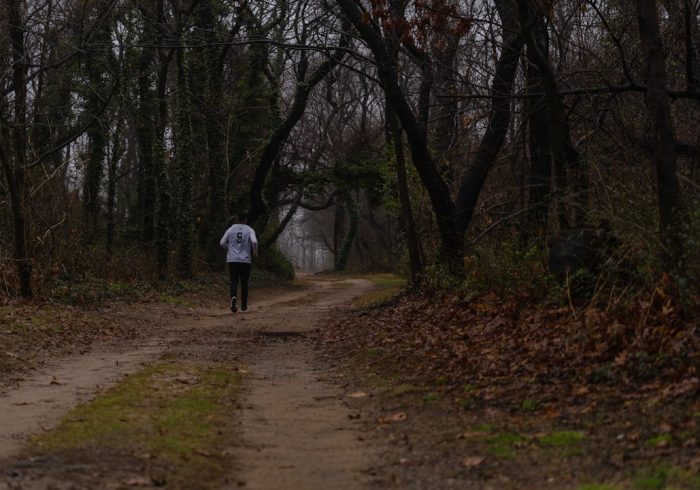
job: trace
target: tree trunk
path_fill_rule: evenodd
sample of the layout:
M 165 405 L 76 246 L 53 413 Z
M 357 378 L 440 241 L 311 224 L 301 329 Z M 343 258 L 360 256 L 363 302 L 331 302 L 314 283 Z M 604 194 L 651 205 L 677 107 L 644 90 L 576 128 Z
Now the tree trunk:
M 88 86 L 86 88 L 87 113 L 91 123 L 87 130 L 88 148 L 88 157 L 86 163 L 83 190 L 83 198 L 86 222 L 85 233 L 83 237 L 86 244 L 92 244 L 97 236 L 100 208 L 100 193 L 103 177 L 108 137 L 108 124 L 101 116 L 103 95 L 105 87 L 103 80 L 103 73 L 107 59 L 102 51 L 95 50 L 86 52 L 82 57 L 81 62 L 84 66 Z M 109 43 L 110 33 L 106 24 L 102 24 L 98 27 L 94 37 L 96 43 Z M 99 17 L 99 12 L 93 11 L 87 14 L 94 18 Z
M 14 155 L 5 154 L 2 158 L 10 194 L 14 225 L 15 258 L 20 284 L 20 292 L 23 297 L 28 298 L 32 296 L 32 268 L 27 237 L 29 227 L 25 215 L 28 197 L 25 185 L 26 174 L 27 122 L 26 112 L 27 94 L 26 78 L 28 63 L 24 42 L 24 34 L 25 28 L 21 13 L 20 0 L 7 0 L 9 42 L 12 48 L 12 78 L 14 97 L 14 118 L 9 134 Z M 4 128 L 0 128 L 4 137 L 7 133 Z
M 274 231 L 266 238 L 262 244 L 262 248 L 267 248 L 275 244 L 276 241 L 286 228 L 291 221 L 299 207 L 299 200 L 291 205 L 289 209 Z
M 206 52 L 208 71 L 206 106 L 206 129 L 208 156 L 208 165 L 209 199 L 205 233 L 206 239 L 206 258 L 210 270 L 218 271 L 223 268 L 225 261 L 219 243 L 219 238 L 223 233 L 227 223 L 226 202 L 226 164 L 224 144 L 225 135 L 224 124 L 226 119 L 222 104 L 224 96 L 223 85 L 224 60 L 221 47 L 209 47 Z M 207 34 L 206 40 L 215 41 L 213 33 L 214 23 L 213 5 L 211 0 L 207 0 L 203 7 L 204 24 Z
M 512 3 L 507 0 L 500 0 L 496 2 L 503 26 L 503 46 L 495 67 L 495 73 L 491 87 L 491 107 L 488 126 L 481 140 L 475 156 L 467 170 L 462 177 L 456 203 L 458 216 L 459 229 L 464 233 L 473 215 L 480 194 L 489 172 L 493 168 L 506 136 L 510 122 L 511 112 L 511 92 L 523 44 L 523 40 L 518 30 L 517 13 Z
M 339 248 L 336 252 L 335 261 L 335 271 L 344 271 L 346 268 L 351 249 L 357 235 L 359 220 L 356 204 L 351 196 L 349 194 L 342 197 L 342 201 L 349 214 L 349 226 L 348 230 L 340 244 Z
M 87 244 L 93 243 L 97 234 L 100 205 L 100 189 L 102 181 L 104 161 L 106 152 L 107 132 L 103 123 L 99 118 L 95 118 L 92 125 L 88 129 L 87 134 L 89 149 L 86 165 L 83 196 L 86 220 L 86 230 L 84 238 Z M 89 112 L 99 111 L 100 100 L 98 95 L 94 93 L 88 98 Z M 100 91 L 94 85 L 91 91 Z
M 549 138 L 551 150 L 557 168 L 558 180 L 558 192 L 560 196 L 563 191 L 563 167 L 570 172 L 570 195 L 565 198 L 571 205 L 573 218 L 571 222 L 563 216 L 561 217 L 562 225 L 567 226 L 580 227 L 584 225 L 586 219 L 588 198 L 587 171 L 585 165 L 572 141 L 564 102 L 556 75 L 549 62 L 548 53 L 543 51 L 537 40 L 537 36 L 541 14 L 531 0 L 518 0 L 523 35 L 527 44 L 528 56 L 537 66 L 541 74 L 546 95 L 549 124 Z
M 123 137 L 124 139 L 124 120 L 121 114 L 118 114 L 118 118 L 114 134 L 111 153 L 108 159 L 107 174 L 107 194 L 106 209 L 107 213 L 106 234 L 105 247 L 108 254 L 112 255 L 113 251 L 115 224 L 114 213 L 115 215 L 117 169 L 124 152 Z
M 143 47 L 136 63 L 138 102 L 136 121 L 136 137 L 138 145 L 139 166 L 138 211 L 138 224 L 142 241 L 151 242 L 154 237 L 154 214 L 156 199 L 156 194 L 153 156 L 154 134 L 154 127 L 153 122 L 155 115 L 153 104 L 154 98 L 151 77 L 155 50 L 148 47 Z M 144 34 L 142 38 L 143 44 L 147 45 L 153 43 L 155 39 L 155 13 L 151 10 L 142 5 L 141 9 L 144 22 Z
M 172 189 L 165 156 L 165 131 L 168 118 L 168 104 L 166 96 L 167 82 L 170 61 L 170 57 L 163 53 L 159 53 L 160 64 L 156 89 L 156 108 L 157 108 L 153 150 L 153 164 L 156 180 L 158 196 L 155 217 L 155 236 L 157 259 L 157 268 L 158 274 L 161 279 L 167 275 L 169 260 L 170 243 L 174 221 L 172 217 Z
M 527 225 L 524 231 L 525 242 L 529 242 L 527 238 L 533 234 L 539 238 L 546 236 L 549 219 L 549 205 L 552 173 L 551 154 L 549 143 L 549 126 L 546 100 L 544 95 L 545 91 L 542 75 L 537 65 L 529 57 L 526 71 L 527 89 L 530 96 L 527 100 L 527 109 L 530 167 L 528 190 L 528 200 Z M 542 52 L 547 52 L 546 28 L 541 17 L 536 27 L 535 36 L 536 41 Z
M 385 103 L 385 115 L 388 131 L 388 143 L 393 147 L 396 170 L 401 222 L 406 235 L 406 244 L 409 256 L 410 280 L 411 287 L 417 287 L 422 269 L 422 262 L 419 244 L 412 209 L 408 184 L 404 149 L 403 132 L 399 121 L 390 103 Z M 393 63 L 395 69 L 397 69 L 400 38 L 401 34 L 398 30 L 398 26 L 402 25 L 401 20 L 405 6 L 405 2 L 401 0 L 392 0 L 390 4 L 392 19 L 393 30 L 388 33 L 391 37 L 391 42 L 388 47 L 389 56 Z
M 403 133 L 398 121 L 390 106 L 388 104 L 385 111 L 390 133 L 391 142 L 393 145 L 396 169 L 397 183 L 401 214 L 401 221 L 406 234 L 406 243 L 409 255 L 410 277 L 410 282 L 412 287 L 418 286 L 420 275 L 422 271 L 420 248 L 417 236 L 411 205 L 410 195 L 408 185 L 404 150 Z
M 193 227 L 193 172 L 192 149 L 192 130 L 190 118 L 190 97 L 187 82 L 186 65 L 184 49 L 181 45 L 176 54 L 177 66 L 177 118 L 176 151 L 178 194 L 178 234 L 177 238 L 178 244 L 177 269 L 180 277 L 187 278 L 192 276 L 194 232 Z M 184 35 L 181 30 L 179 35 Z
M 682 233 L 686 220 L 676 172 L 677 168 L 677 159 L 674 138 L 673 124 L 667 86 L 667 75 L 665 66 L 664 49 L 659 27 L 657 4 L 654 0 L 636 0 L 638 24 L 645 62 L 647 83 L 646 102 L 654 131 L 654 150 L 652 160 L 656 173 L 660 226 L 659 233 L 664 246 L 663 261 L 668 270 L 676 271 L 683 257 L 683 240 Z

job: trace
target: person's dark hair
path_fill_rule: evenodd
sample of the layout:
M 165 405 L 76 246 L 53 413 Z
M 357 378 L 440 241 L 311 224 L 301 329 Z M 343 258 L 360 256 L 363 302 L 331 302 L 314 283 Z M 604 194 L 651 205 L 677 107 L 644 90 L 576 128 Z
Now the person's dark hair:
M 246 222 L 248 218 L 248 214 L 245 212 L 239 212 L 237 215 L 237 221 L 240 222 Z

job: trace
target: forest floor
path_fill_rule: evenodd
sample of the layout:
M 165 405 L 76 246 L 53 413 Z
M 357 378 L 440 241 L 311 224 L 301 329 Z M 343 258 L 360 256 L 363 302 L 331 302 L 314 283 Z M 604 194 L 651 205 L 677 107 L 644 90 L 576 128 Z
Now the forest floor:
M 568 489 L 579 490 L 642 489 L 700 489 L 700 396 L 696 369 L 650 361 L 620 335 L 614 351 L 602 353 L 599 334 L 606 328 L 623 328 L 618 321 L 594 310 L 575 320 L 566 309 L 526 313 L 494 296 L 475 297 L 444 293 L 427 298 L 406 294 L 394 297 L 400 282 L 388 276 L 327 276 L 305 276 L 292 287 L 251 291 L 251 310 L 233 315 L 225 305 L 225 291 L 131 303 L 118 302 L 94 309 L 7 304 L 0 311 L 0 489 L 58 488 L 236 488 L 269 489 L 381 488 Z
M 683 318 L 667 296 L 659 289 L 653 304 L 640 304 L 639 311 L 616 314 L 591 307 L 578 312 L 490 294 L 476 295 L 468 291 L 404 294 L 378 306 L 361 309 L 317 332 L 316 341 L 331 363 L 338 366 L 357 392 L 352 407 L 367 412 L 367 431 L 381 426 L 388 449 L 382 456 L 378 474 L 398 488 L 421 488 L 623 490 L 700 489 L 700 368 L 699 333 L 697 317 Z

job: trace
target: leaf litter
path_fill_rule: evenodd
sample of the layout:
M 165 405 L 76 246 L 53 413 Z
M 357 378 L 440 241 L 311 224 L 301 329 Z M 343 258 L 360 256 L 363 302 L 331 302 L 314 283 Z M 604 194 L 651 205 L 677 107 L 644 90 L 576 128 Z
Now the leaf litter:
M 673 481 L 676 488 L 697 488 L 700 453 L 698 442 L 700 431 L 700 330 L 697 318 L 686 314 L 665 295 L 655 295 L 656 300 L 617 314 L 593 308 L 572 314 L 570 307 L 558 308 L 525 300 L 503 300 L 493 293 L 475 297 L 459 292 L 435 292 L 419 294 L 406 294 L 379 308 L 355 310 L 354 315 L 340 315 L 329 328 L 317 331 L 316 338 L 328 359 L 333 359 L 347 378 L 356 378 L 354 389 L 374 392 L 372 398 L 364 400 L 365 409 L 377 412 L 375 418 L 389 435 L 399 455 L 388 455 L 385 471 L 393 482 L 417 481 L 431 473 L 442 472 L 442 479 L 478 485 L 498 480 L 500 488 L 573 488 L 593 482 L 629 487 L 638 475 L 662 463 L 685 477 Z M 416 459 L 415 451 L 423 451 L 423 465 L 391 465 L 391 460 Z M 403 424 L 388 424 L 387 411 L 407 414 Z M 663 444 L 650 445 L 643 442 L 661 434 L 669 435 Z

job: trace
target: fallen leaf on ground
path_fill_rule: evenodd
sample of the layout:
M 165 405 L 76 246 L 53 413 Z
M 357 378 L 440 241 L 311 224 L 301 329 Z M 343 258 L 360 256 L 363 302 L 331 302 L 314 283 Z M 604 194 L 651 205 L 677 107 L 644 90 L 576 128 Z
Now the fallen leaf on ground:
M 149 478 L 139 477 L 137 478 L 133 478 L 125 481 L 125 484 L 129 486 L 138 486 L 142 487 L 151 486 L 152 482 Z
M 367 393 L 360 391 L 356 392 L 355 392 L 348 395 L 348 397 L 353 398 L 362 398 L 367 396 Z
M 394 422 L 401 422 L 407 419 L 407 414 L 404 412 L 400 412 L 395 414 L 390 417 L 390 420 Z
M 475 456 L 469 456 L 462 459 L 462 465 L 465 467 L 469 468 L 474 467 L 479 465 L 485 461 L 485 457 Z
M 53 376 L 51 381 L 50 382 L 51 385 L 62 385 L 65 384 L 61 382 L 54 376 Z
M 378 421 L 379 421 L 380 424 L 384 424 L 397 422 L 401 422 L 407 419 L 407 416 L 405 412 L 398 412 L 398 413 L 385 417 L 380 417 Z
M 585 385 L 582 385 L 577 387 L 573 390 L 573 394 L 576 395 L 585 395 L 589 393 L 590 393 L 590 391 L 589 387 Z

